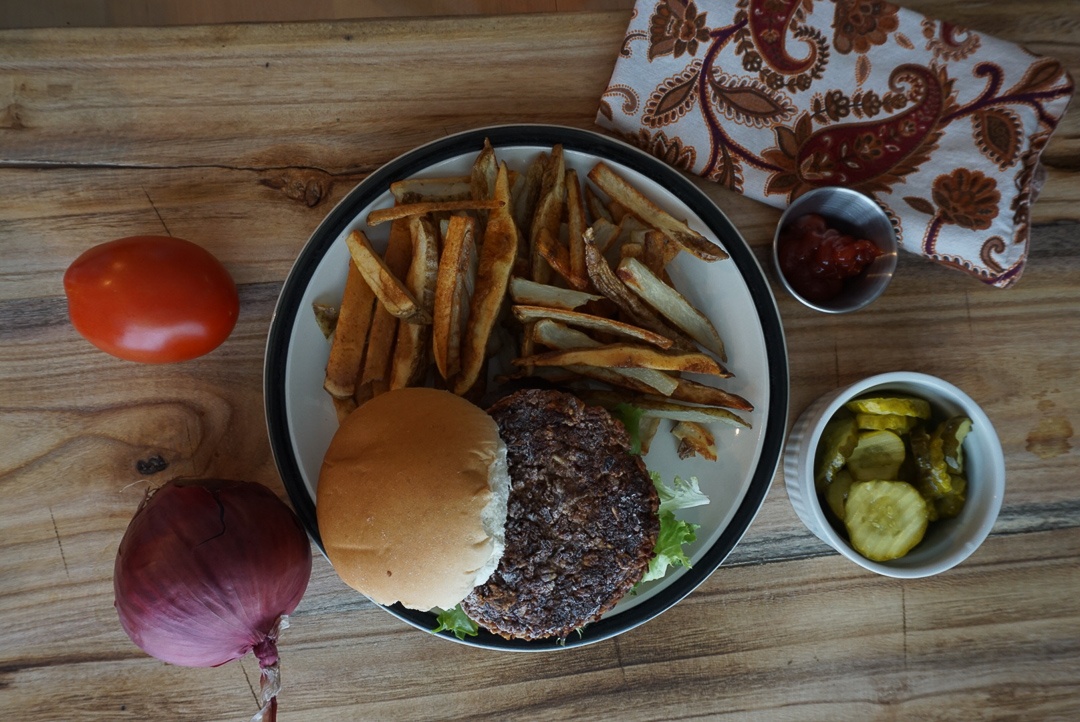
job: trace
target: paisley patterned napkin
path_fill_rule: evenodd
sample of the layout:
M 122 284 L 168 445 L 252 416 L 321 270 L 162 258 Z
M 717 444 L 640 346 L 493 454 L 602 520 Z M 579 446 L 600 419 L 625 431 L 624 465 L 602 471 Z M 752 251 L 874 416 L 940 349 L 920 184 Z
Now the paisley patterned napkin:
M 1074 84 L 1059 61 L 1034 55 L 1013 44 L 929 18 L 880 0 L 638 0 L 610 83 L 601 101 L 597 122 L 678 167 L 780 208 L 802 193 L 819 186 L 842 185 L 873 195 L 889 211 L 903 248 L 960 269 L 1000 288 L 1013 284 L 1021 274 L 1028 247 L 1030 208 L 1039 187 L 1039 157 L 1071 98 Z

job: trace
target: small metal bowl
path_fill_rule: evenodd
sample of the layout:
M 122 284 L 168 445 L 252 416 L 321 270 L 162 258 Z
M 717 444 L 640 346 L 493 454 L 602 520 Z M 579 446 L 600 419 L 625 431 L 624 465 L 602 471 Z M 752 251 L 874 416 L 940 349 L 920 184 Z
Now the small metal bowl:
M 800 196 L 791 203 L 780 218 L 773 240 L 772 251 L 773 266 L 781 283 L 790 294 L 806 306 L 824 313 L 838 314 L 858 310 L 868 305 L 882 294 L 892 279 L 896 268 L 898 243 L 891 221 L 881 206 L 871 198 L 854 190 L 840 187 L 822 187 Z M 813 213 L 823 216 L 830 226 L 846 234 L 871 241 L 882 250 L 882 254 L 858 276 L 845 282 L 844 289 L 839 295 L 826 302 L 814 302 L 802 296 L 791 285 L 780 267 L 778 246 L 781 233 L 789 223 L 802 216 Z

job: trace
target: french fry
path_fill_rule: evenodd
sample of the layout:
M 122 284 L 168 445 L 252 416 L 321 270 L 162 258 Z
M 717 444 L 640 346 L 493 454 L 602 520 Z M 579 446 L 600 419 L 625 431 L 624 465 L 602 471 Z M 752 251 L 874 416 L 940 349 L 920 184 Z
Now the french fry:
M 689 421 L 681 421 L 676 423 L 671 432 L 679 441 L 677 453 L 680 458 L 686 458 L 696 455 L 711 461 L 717 461 L 717 449 L 714 437 L 710 430 L 700 423 Z
M 647 455 L 651 447 L 651 444 L 659 428 L 661 420 L 659 417 L 643 415 L 639 423 L 639 433 L 641 440 L 641 452 L 642 456 Z
M 585 232 L 585 242 L 586 264 L 590 279 L 597 290 L 612 301 L 637 325 L 672 339 L 678 347 L 689 348 L 693 345 L 687 340 L 682 338 L 680 333 L 669 327 L 633 293 L 620 281 L 594 243 L 592 228 Z
M 373 248 L 363 232 L 354 230 L 347 236 L 346 243 L 353 261 L 364 279 L 383 305 L 392 315 L 412 323 L 431 323 L 431 315 L 419 304 L 417 299 L 409 289 L 388 267 L 384 260 Z
M 597 315 L 559 309 L 525 305 L 513 305 L 511 310 L 516 319 L 524 324 L 547 319 L 567 325 L 615 335 L 653 345 L 663 349 L 670 349 L 673 343 L 671 339 L 642 328 Z
M 598 221 L 602 219 L 615 226 L 613 219 L 609 211 L 601 198 L 596 193 L 591 185 L 585 183 L 584 195 L 586 207 L 594 222 Z
M 416 202 L 431 201 L 458 201 L 471 199 L 471 179 L 467 176 L 456 177 L 412 178 L 395 181 L 390 184 L 390 191 L 398 203 L 405 203 L 407 199 L 415 198 L 420 200 Z
M 601 218 L 596 220 L 587 231 L 591 229 L 591 235 L 593 242 L 601 254 L 605 254 L 611 248 L 621 235 L 622 225 L 616 225 L 605 219 Z
M 500 207 L 503 202 L 491 199 L 485 200 L 467 199 L 463 200 L 429 201 L 396 205 L 371 211 L 368 215 L 366 220 L 367 226 L 372 226 L 406 217 L 415 217 L 424 216 L 432 213 L 466 211 L 494 210 Z
M 511 297 L 515 302 L 524 305 L 540 306 L 565 310 L 573 310 L 593 301 L 599 301 L 603 297 L 593 294 L 540 283 L 516 276 L 510 279 L 509 289 Z
M 329 340 L 333 336 L 339 314 L 338 307 L 317 301 L 312 303 L 312 309 L 317 323 L 324 337 Z
M 572 269 L 572 262 L 569 250 L 552 236 L 547 228 L 540 228 L 537 248 L 541 257 L 547 262 L 549 266 L 571 286 L 577 290 L 583 290 L 588 287 L 588 279 L 576 276 Z
M 452 216 L 449 220 L 443 251 L 439 263 L 434 300 L 433 345 L 433 353 L 437 369 L 444 379 L 449 379 L 461 370 L 461 343 L 477 272 L 477 253 L 475 239 L 476 220 L 470 216 Z
M 406 277 L 409 287 L 430 318 L 432 314 L 439 267 L 437 234 L 433 225 L 426 217 L 415 216 L 410 219 L 410 231 L 412 236 L 413 250 L 409 269 Z M 431 334 L 431 324 L 399 323 L 391 369 L 389 388 L 396 389 L 417 385 L 423 381 L 427 371 L 430 354 L 429 342 Z
M 607 205 L 608 213 L 611 217 L 614 223 L 621 224 L 629 214 L 625 206 L 617 200 L 611 198 Z
M 679 250 L 675 243 L 670 242 L 662 232 L 654 230 L 650 230 L 645 233 L 644 240 L 644 253 L 640 259 L 651 272 L 666 283 L 672 285 L 666 270 L 667 265 L 678 254 Z
M 324 389 L 334 397 L 352 399 L 360 372 L 376 299 L 374 293 L 365 281 L 355 263 L 350 263 L 337 322 L 331 343 L 329 356 L 325 372 Z
M 452 390 L 462 396 L 475 385 L 483 368 L 489 339 L 505 298 L 508 284 L 518 253 L 518 230 L 508 202 L 490 214 L 479 254 L 476 282 L 461 350 L 461 371 L 453 381 Z M 510 196 L 508 172 L 505 163 L 501 163 L 497 173 L 494 196 L 498 200 L 508 201 Z
M 600 379 L 612 385 L 626 387 L 645 393 L 656 391 L 666 396 L 673 392 L 678 386 L 678 381 L 670 375 L 652 369 L 632 368 L 595 369 L 595 367 L 573 366 L 572 369 L 584 375 L 589 375 L 588 370 L 604 372 Z M 549 319 L 538 320 L 533 329 L 533 335 L 536 342 L 557 350 L 565 350 L 577 348 L 593 348 L 603 345 L 583 332 L 570 328 L 563 324 Z
M 578 283 L 570 282 L 576 288 L 586 288 L 589 280 L 585 266 L 584 247 L 584 233 L 587 226 L 586 214 L 582 197 L 581 185 L 576 171 L 572 169 L 567 169 L 565 178 L 568 237 L 568 248 L 571 274 Z
M 669 321 L 723 361 L 727 360 L 724 344 L 711 321 L 674 288 L 665 283 L 635 257 L 624 257 L 620 263 L 616 275 L 625 285 Z
M 677 351 L 663 351 L 645 346 L 623 343 L 614 343 L 587 349 L 571 349 L 537 354 L 513 360 L 515 365 L 558 366 L 587 365 L 608 368 L 647 368 L 662 371 L 674 371 L 726 377 L 731 375 L 708 355 L 697 352 Z
M 644 417 L 656 417 L 673 420 L 677 422 L 686 421 L 705 424 L 720 422 L 740 428 L 752 428 L 749 422 L 729 410 L 713 407 L 695 406 L 669 401 L 660 401 L 641 396 L 632 396 L 617 392 L 593 390 L 583 391 L 579 394 L 586 402 L 610 408 L 622 403 L 627 403 L 642 409 Z
M 644 243 L 634 242 L 622 244 L 619 249 L 619 253 L 620 259 L 640 259 L 644 254 Z
M 549 157 L 546 153 L 538 153 L 530 163 L 524 175 L 524 179 L 520 192 L 513 196 L 513 216 L 518 228 L 525 234 L 530 233 L 532 220 L 541 191 Z
M 676 400 L 698 404 L 724 407 L 744 411 L 752 411 L 754 407 L 749 401 L 740 396 L 721 389 L 696 382 L 689 379 L 679 378 L 676 390 L 666 395 Z
M 470 180 L 471 186 L 471 197 L 476 200 L 487 200 L 494 197 L 494 189 L 498 167 L 494 150 L 490 143 L 489 139 L 485 138 L 483 148 L 475 160 L 471 172 Z
M 363 369 L 355 396 L 357 402 L 361 403 L 388 390 L 394 343 L 400 321 L 379 302 L 374 312 Z M 395 277 L 406 277 L 412 254 L 412 241 L 408 219 L 399 219 L 391 224 L 389 239 L 384 258 L 386 266 Z
M 642 222 L 662 232 L 683 248 L 700 259 L 711 262 L 726 259 L 727 255 L 722 249 L 656 205 L 604 163 L 600 162 L 589 172 L 588 177 L 615 202 L 619 204 Z
M 542 229 L 546 229 L 553 239 L 558 239 L 566 196 L 565 167 L 562 145 L 554 145 L 544 175 L 541 192 L 529 231 L 530 251 L 531 279 L 535 281 L 545 283 L 550 280 L 551 269 L 542 256 L 540 249 L 540 237 Z

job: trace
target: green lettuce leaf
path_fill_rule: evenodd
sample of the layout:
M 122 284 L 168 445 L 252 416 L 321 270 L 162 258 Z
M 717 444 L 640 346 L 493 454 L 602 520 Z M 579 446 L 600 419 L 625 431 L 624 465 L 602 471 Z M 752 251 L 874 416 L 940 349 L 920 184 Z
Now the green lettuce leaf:
M 684 545 L 694 542 L 699 525 L 679 520 L 674 514 L 675 510 L 708 504 L 710 500 L 700 490 L 698 481 L 695 477 L 685 480 L 676 476 L 671 487 L 667 486 L 657 472 L 649 472 L 660 498 L 659 518 L 660 529 L 653 557 L 641 582 L 650 581 L 663 578 L 670 567 L 690 567 L 690 561 L 685 552 Z
M 440 625 L 431 631 L 437 633 L 444 631 L 451 631 L 459 640 L 463 640 L 468 636 L 478 636 L 478 624 L 468 617 L 459 604 L 452 609 L 441 611 L 436 618 Z
M 665 485 L 659 473 L 652 470 L 650 475 L 660 498 L 660 513 L 709 504 L 709 498 L 701 492 L 698 481 L 696 477 L 685 480 L 678 476 L 674 477 L 673 486 L 669 487 Z
M 683 545 L 691 543 L 696 540 L 696 531 L 699 525 L 677 520 L 672 512 L 666 511 L 660 514 L 660 530 L 654 551 L 654 555 L 649 563 L 649 567 L 641 581 L 645 582 L 663 578 L 666 574 L 669 567 L 676 567 L 681 566 L 690 567 L 690 561 L 685 553 Z

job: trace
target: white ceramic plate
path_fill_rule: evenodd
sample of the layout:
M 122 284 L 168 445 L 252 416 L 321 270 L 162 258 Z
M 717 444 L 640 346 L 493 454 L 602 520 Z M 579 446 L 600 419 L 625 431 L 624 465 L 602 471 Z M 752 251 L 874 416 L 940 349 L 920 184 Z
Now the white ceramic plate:
M 344 240 L 352 229 L 362 229 L 376 247 L 385 246 L 389 224 L 368 228 L 364 220 L 370 210 L 393 204 L 388 184 L 403 177 L 466 175 L 487 137 L 510 168 L 522 170 L 537 153 L 562 143 L 567 164 L 583 178 L 598 160 L 604 160 L 662 207 L 723 247 L 732 258 L 711 264 L 682 253 L 668 269 L 676 286 L 713 321 L 725 342 L 734 378 L 723 381 L 723 387 L 750 400 L 756 409 L 743 415 L 753 426 L 748 430 L 714 424 L 720 462 L 677 458 L 675 440 L 661 428 L 645 461 L 670 483 L 672 476 L 697 477 L 711 504 L 682 512 L 679 516 L 702 526 L 691 550 L 692 568 L 673 571 L 662 580 L 647 584 L 594 624 L 559 645 L 554 641 L 508 641 L 484 632 L 465 643 L 507 649 L 545 649 L 570 647 L 607 638 L 645 622 L 676 603 L 709 576 L 732 550 L 758 511 L 779 462 L 788 408 L 788 371 L 785 344 L 776 305 L 760 267 L 746 243 L 715 204 L 677 171 L 627 144 L 581 129 L 532 125 L 485 128 L 451 136 L 409 152 L 366 178 L 328 215 L 301 252 L 282 289 L 268 340 L 265 370 L 265 402 L 272 449 L 286 488 L 303 523 L 321 548 L 314 503 L 321 461 L 337 426 L 334 410 L 322 384 L 329 347 L 313 317 L 313 302 L 339 303 L 350 258 Z M 437 625 L 432 615 L 393 606 L 387 610 L 419 628 L 429 630 Z

